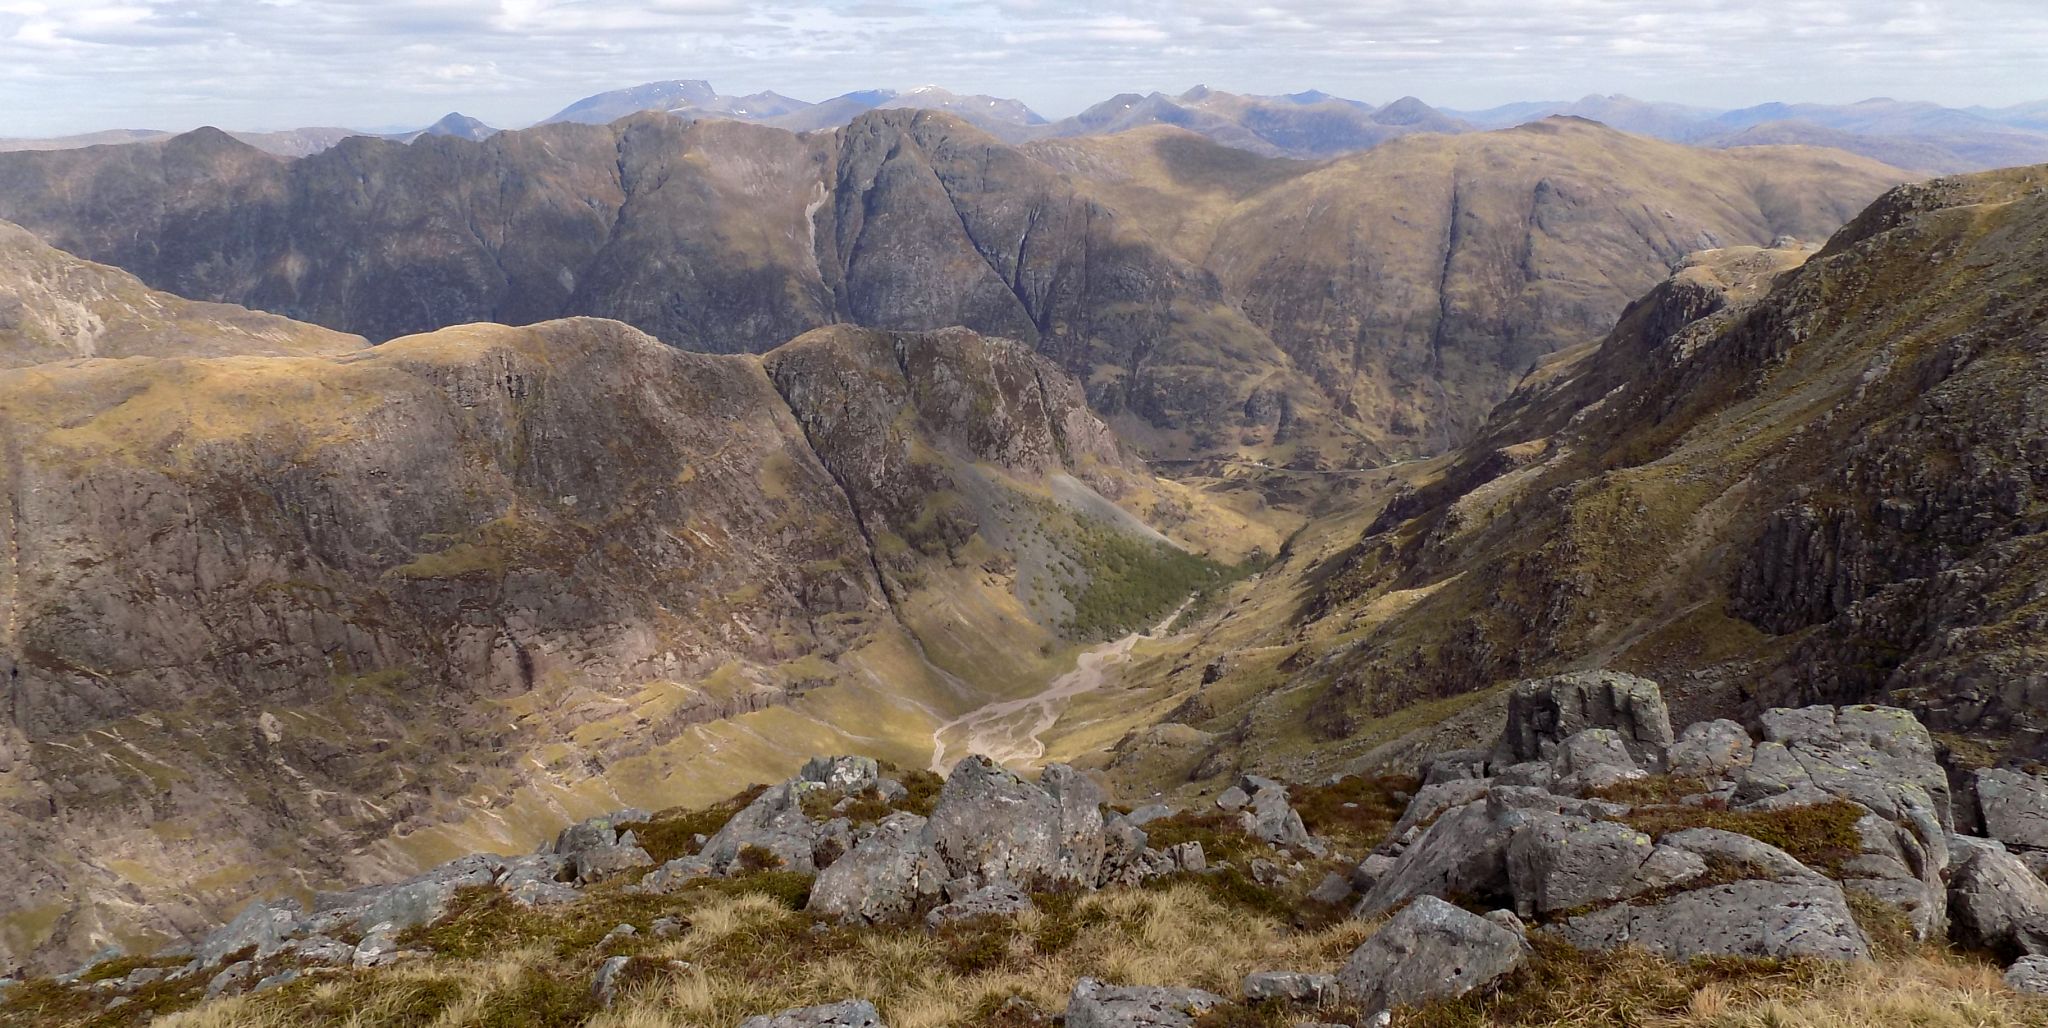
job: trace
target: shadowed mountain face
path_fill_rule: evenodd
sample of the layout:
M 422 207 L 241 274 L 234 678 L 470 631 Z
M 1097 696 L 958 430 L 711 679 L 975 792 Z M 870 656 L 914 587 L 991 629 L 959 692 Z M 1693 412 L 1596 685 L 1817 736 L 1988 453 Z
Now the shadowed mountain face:
M 249 894 L 386 876 L 476 848 L 526 851 L 569 819 L 633 804 L 656 808 L 710 798 L 823 750 L 854 748 L 922 767 L 940 725 L 987 702 L 1041 689 L 1073 645 L 1156 621 L 1186 597 L 1132 590 L 1159 566 L 1211 568 L 1167 543 L 1143 521 L 1165 499 L 1185 527 L 1203 530 L 1200 498 L 1147 475 L 1082 401 L 1081 387 L 1028 347 L 957 329 L 925 334 L 829 327 L 761 357 L 686 353 L 613 321 L 461 326 L 364 348 L 361 340 L 238 309 L 181 301 L 0 228 L 0 309 L 35 312 L 0 329 L 0 788 L 0 857 L 18 869 L 18 886 L 0 898 L 0 964 L 58 965 L 114 941 L 169 937 L 229 914 Z M 53 332 L 44 311 L 75 317 Z
M 1722 157 L 1564 121 L 1499 134 L 1413 138 L 1321 167 L 1261 158 L 1162 130 L 1012 148 L 942 113 L 871 111 L 836 133 L 801 136 L 758 126 L 642 115 L 608 126 L 563 124 L 472 141 L 426 136 L 407 147 L 361 138 L 300 162 L 278 161 L 207 130 L 150 146 L 0 156 L 0 214 L 81 255 L 115 264 L 179 295 L 237 302 L 380 340 L 474 320 L 519 324 L 576 314 L 619 319 L 685 350 L 758 353 L 812 328 L 839 322 L 915 331 L 957 325 L 1027 341 L 1084 381 L 1091 401 L 1140 443 L 1165 455 L 1241 453 L 1314 467 L 1438 449 L 1470 428 L 1535 356 L 1593 335 L 1682 253 L 1701 246 L 1824 234 L 1901 173 L 1820 153 L 1752 148 Z
M 1396 762 L 1428 745 L 1464 745 L 1456 712 L 1480 700 L 1487 685 L 1549 670 L 1613 667 L 1681 683 L 1672 700 L 1693 716 L 1748 716 L 1775 704 L 1889 702 L 1911 707 L 1933 726 L 2019 757 L 2038 758 L 2048 669 L 2040 647 L 2048 556 L 2048 309 L 2037 283 L 2048 268 L 2048 169 L 2034 168 L 1904 187 L 1878 201 L 1818 252 L 1734 248 L 1701 255 L 1629 309 L 1606 340 L 1547 361 L 1451 459 L 1415 470 L 1415 483 L 1360 533 L 1358 521 L 1312 527 L 1298 538 L 1293 574 L 1275 568 L 1272 604 L 1245 601 L 1243 609 L 1284 610 L 1261 635 L 1225 620 L 1213 639 L 1168 659 L 1184 668 L 1243 652 L 1245 687 L 1195 694 L 1188 718 L 1266 762 L 1312 759 L 1329 768 L 1352 756 Z M 1308 756 L 1293 733 L 1304 720 L 1331 749 Z

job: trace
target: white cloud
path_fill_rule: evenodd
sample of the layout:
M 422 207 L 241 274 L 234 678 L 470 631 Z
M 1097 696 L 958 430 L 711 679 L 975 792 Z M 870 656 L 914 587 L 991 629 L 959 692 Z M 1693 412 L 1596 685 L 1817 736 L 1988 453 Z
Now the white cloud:
M 350 125 L 371 128 L 427 123 L 453 106 L 498 124 L 525 125 L 587 93 L 659 78 L 707 78 L 727 93 L 772 89 L 814 100 L 856 88 L 935 81 L 954 89 L 1020 97 L 1055 116 L 1119 91 L 1180 90 L 1199 81 L 1217 88 L 1269 93 L 1314 87 L 1376 101 L 1411 93 L 1454 107 L 1605 92 L 1731 106 L 1773 99 L 1844 101 L 1878 94 L 1956 102 L 2010 103 L 2048 93 L 2048 4 L 2032 0 L 1610 0 L 653 0 L 0 0 L 0 135 L 35 135 L 113 127 Z

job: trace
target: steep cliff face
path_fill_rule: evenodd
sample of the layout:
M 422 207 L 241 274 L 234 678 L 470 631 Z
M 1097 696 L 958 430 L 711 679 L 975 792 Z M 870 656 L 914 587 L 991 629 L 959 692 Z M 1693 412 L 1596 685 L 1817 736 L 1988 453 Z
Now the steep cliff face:
M 379 340 L 481 319 L 517 324 L 573 315 L 621 319 L 675 346 L 706 352 L 762 352 L 811 329 L 842 322 L 912 332 L 959 326 L 1028 342 L 1085 382 L 1091 402 L 1137 443 L 1162 455 L 1239 454 L 1310 469 L 1441 450 L 1463 438 L 1535 358 L 1596 333 L 1691 248 L 1825 234 L 1903 173 L 1827 151 L 1761 148 L 1710 154 L 1570 121 L 1461 137 L 1418 136 L 1322 166 L 1253 156 L 1169 130 L 1013 147 L 943 112 L 877 109 L 834 132 L 800 136 L 757 125 L 640 115 L 606 126 L 559 124 L 472 141 L 436 138 L 409 145 L 359 138 L 298 162 L 273 158 L 211 131 L 130 147 L 0 155 L 0 214 L 83 256 L 117 265 L 182 296 L 242 303 Z
M 1269 617 L 1288 594 L 1300 599 L 1261 630 L 1222 621 L 1202 647 L 1272 648 L 1245 662 L 1263 676 L 1193 691 L 1180 717 L 1222 731 L 1232 752 L 1283 761 L 1302 752 L 1297 724 L 1333 745 L 1314 759 L 1339 762 L 1477 701 L 1493 683 L 1539 670 L 1606 666 L 1663 675 L 1686 710 L 1735 715 L 1811 700 L 1904 702 L 1939 728 L 2024 754 L 2038 753 L 2044 699 L 2041 639 L 2048 499 L 2042 413 L 2048 361 L 2040 277 L 2048 265 L 2048 170 L 2028 169 L 1906 187 L 1885 197 L 1816 254 L 1738 249 L 1704 255 L 1629 309 L 1607 340 L 1542 365 L 1470 443 L 1445 460 L 1413 469 L 1414 482 L 1347 545 L 1339 524 L 1306 531 L 1293 562 L 1244 607 Z
M 124 274 L 29 246 L 37 262 L 0 264 L 0 294 L 26 296 L 36 311 L 88 311 L 135 335 L 126 360 L 59 359 L 0 370 L 0 855 L 22 869 L 23 886 L 0 901 L 0 962 L 60 962 L 108 943 L 175 935 L 229 913 L 246 896 L 391 874 L 468 849 L 524 850 L 568 819 L 619 806 L 696 802 L 779 772 L 823 744 L 924 765 L 940 724 L 988 701 L 1041 687 L 1071 651 L 1072 625 L 1047 583 L 1054 561 L 1087 583 L 1073 540 L 1109 535 L 1153 547 L 1158 536 L 1103 494 L 1146 499 L 1162 490 L 1083 404 L 1079 385 L 1028 346 L 957 330 L 926 335 L 828 329 L 763 358 L 681 352 L 620 323 L 587 319 L 446 329 L 375 346 L 267 316 L 153 294 Z M 3 351 L 24 363 L 51 350 L 38 343 Z

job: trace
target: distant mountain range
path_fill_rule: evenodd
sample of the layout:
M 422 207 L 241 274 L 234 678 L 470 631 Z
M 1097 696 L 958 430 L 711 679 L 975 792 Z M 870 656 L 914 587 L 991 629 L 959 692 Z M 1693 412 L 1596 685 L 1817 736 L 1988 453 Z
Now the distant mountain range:
M 1191 131 L 1228 146 L 1271 157 L 1324 159 L 1371 149 L 1394 138 L 1421 133 L 1453 134 L 1511 127 L 1561 115 L 1589 119 L 1629 133 L 1715 149 L 1759 145 L 1808 145 L 1840 149 L 1915 172 L 1945 174 L 2048 161 L 2048 100 L 2002 108 L 1962 108 L 1880 98 L 1852 104 L 1768 103 L 1735 111 L 1647 101 L 1620 95 L 1591 95 L 1576 101 L 1531 101 L 1469 111 L 1436 108 L 1410 95 L 1380 106 L 1315 90 L 1279 95 L 1236 94 L 1197 86 L 1179 95 L 1119 93 L 1067 119 L 1049 120 L 1016 99 L 957 93 L 935 86 L 854 91 L 813 103 L 771 91 L 725 96 L 706 80 L 668 80 L 604 92 L 580 99 L 539 123 L 607 124 L 649 110 L 688 120 L 730 120 L 803 132 L 839 129 L 870 110 L 929 109 L 953 114 L 1008 143 L 1112 134 L 1160 124 Z M 329 127 L 231 135 L 260 149 L 289 158 L 318 153 L 353 135 L 375 135 L 408 143 L 424 135 L 482 139 L 498 131 L 473 118 L 452 113 L 433 126 L 412 132 L 381 134 Z M 53 139 L 0 139 L 0 151 L 49 150 L 163 140 L 173 133 L 148 130 L 115 130 Z
M 460 113 L 450 113 L 435 124 L 419 130 L 396 133 L 371 133 L 336 127 L 318 127 L 266 132 L 227 132 L 235 139 L 274 155 L 293 158 L 308 156 L 328 150 L 345 139 L 357 136 L 371 136 L 409 143 L 423 136 L 446 136 L 478 141 L 489 137 L 500 130 Z M 103 131 L 64 137 L 37 139 L 0 138 L 0 152 L 66 150 L 105 145 L 157 142 L 172 138 L 179 133 L 160 130 L 129 129 Z
M 1621 130 L 1677 142 L 1716 147 L 1769 144 L 1819 145 L 1843 149 L 1912 170 L 1947 173 L 2048 161 L 2048 101 L 2000 109 L 1946 107 L 1932 103 L 1876 98 L 1852 104 L 1769 103 L 1736 110 L 1716 110 L 1616 96 L 1589 96 L 1574 102 L 1518 103 L 1487 110 L 1448 112 L 1481 128 L 1502 128 L 1557 115 L 1585 117 Z

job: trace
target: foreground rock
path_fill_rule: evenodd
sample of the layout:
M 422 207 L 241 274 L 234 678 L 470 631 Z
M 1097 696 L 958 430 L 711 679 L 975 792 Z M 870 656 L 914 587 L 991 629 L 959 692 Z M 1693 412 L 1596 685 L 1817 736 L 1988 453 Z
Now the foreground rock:
M 1957 940 L 2012 955 L 2039 953 L 2048 942 L 2048 888 L 1999 842 L 1954 834 L 1954 803 L 1930 733 L 1905 710 L 1867 705 L 1770 710 L 1760 717 L 1761 741 L 1731 720 L 1703 722 L 1673 736 L 1659 689 L 1645 679 L 1603 673 L 1560 676 L 1515 685 L 1500 739 L 1491 749 L 1449 753 L 1426 768 L 1425 782 L 1387 839 L 1351 873 L 1363 891 L 1355 913 L 1375 917 L 1424 896 L 1495 904 L 1537 921 L 1537 928 L 1588 950 L 1634 945 L 1680 960 L 1717 955 L 1862 959 L 1872 945 L 1851 912 L 1850 891 L 1900 910 L 1922 940 L 1947 935 L 1953 904 Z M 2017 840 L 2033 839 L 2038 780 L 2016 772 L 1978 775 L 1982 819 Z M 1757 839 L 1713 826 L 1753 824 L 1809 854 L 1814 866 Z M 1951 882 L 1951 848 L 1976 854 Z M 1643 780 L 1657 768 L 1670 769 L 1654 783 Z M 1604 797 L 1648 795 L 1632 804 Z
M 1527 957 L 1528 945 L 1518 933 L 1434 897 L 1422 897 L 1406 907 L 1353 953 L 1336 978 L 1341 991 L 1368 1016 L 1401 1006 L 1418 1004 L 1440 998 L 1455 998 L 1491 982 L 1517 967 Z
M 1955 941 L 2008 956 L 2048 956 L 2048 885 L 2015 856 L 1987 848 L 1976 853 L 1956 871 L 1949 886 Z
M 1109 985 L 1092 978 L 1083 977 L 1071 992 L 1065 1016 L 1065 1028 L 1182 1028 L 1193 1025 L 1200 1016 L 1227 1003 L 1222 997 L 1197 989 Z
M 1680 893 L 1655 904 L 1619 904 L 1562 922 L 1553 929 L 1580 949 L 1612 949 L 1631 944 L 1680 961 L 1707 954 L 1773 958 L 1810 957 L 1845 961 L 1868 958 L 1871 946 L 1850 911 L 1841 887 L 1778 849 L 1740 834 L 1710 829 L 1692 829 L 1667 837 L 1666 844 L 1717 866 L 1745 876 L 1742 880 Z
M 741 1022 L 740 1028 L 885 1028 L 877 1009 L 869 1001 L 850 1000 L 837 1003 L 783 1011 L 777 1014 L 756 1016 Z

